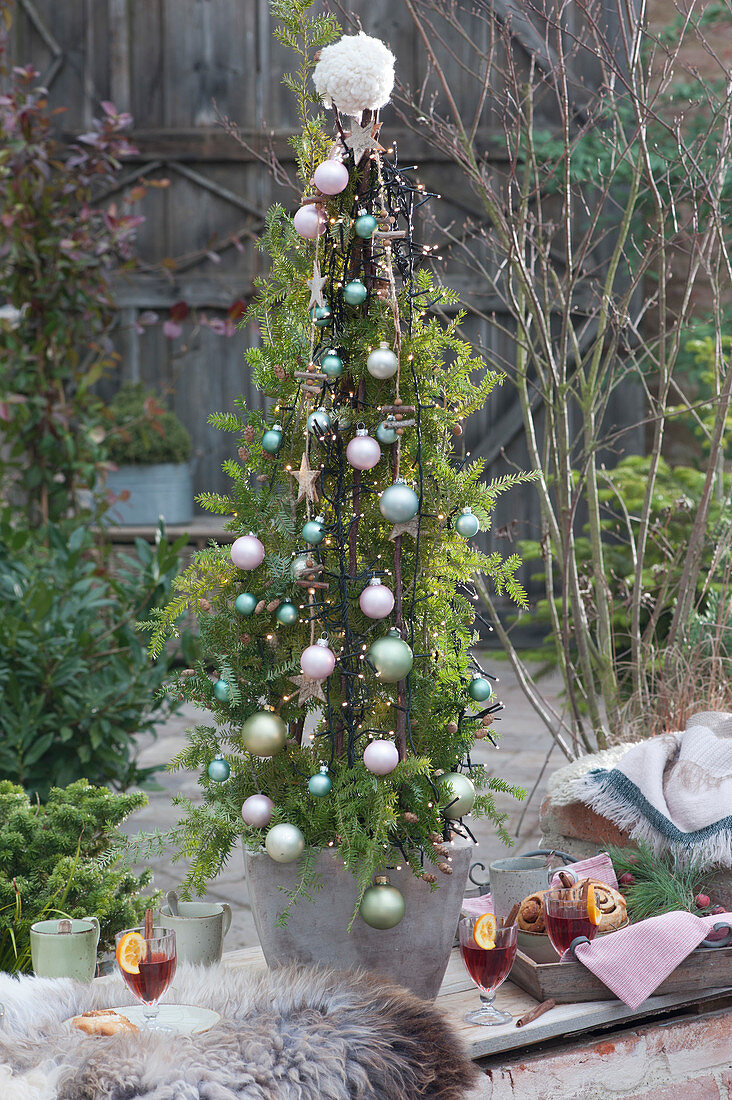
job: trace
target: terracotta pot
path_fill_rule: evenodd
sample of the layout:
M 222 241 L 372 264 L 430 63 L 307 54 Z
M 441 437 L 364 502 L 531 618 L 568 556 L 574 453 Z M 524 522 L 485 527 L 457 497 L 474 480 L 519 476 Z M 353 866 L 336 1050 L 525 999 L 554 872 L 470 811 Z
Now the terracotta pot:
M 277 864 L 263 851 L 244 851 L 245 874 L 255 926 L 269 967 L 291 961 L 307 964 L 323 963 L 342 969 L 364 967 L 405 986 L 424 999 L 434 999 L 439 991 L 454 940 L 473 847 L 455 844 L 451 859 L 452 875 L 445 875 L 435 869 L 440 889 L 431 891 L 427 883 L 415 877 L 408 868 L 387 871 L 391 883 L 403 892 L 407 912 L 398 926 L 388 930 L 372 930 L 358 915 L 349 934 L 348 929 L 358 896 L 356 881 L 335 851 L 320 851 L 315 866 L 323 887 L 312 894 L 313 901 L 301 897 L 292 908 L 285 927 L 278 927 L 276 921 L 288 901 L 283 891 L 295 889 L 299 880 L 299 863 Z

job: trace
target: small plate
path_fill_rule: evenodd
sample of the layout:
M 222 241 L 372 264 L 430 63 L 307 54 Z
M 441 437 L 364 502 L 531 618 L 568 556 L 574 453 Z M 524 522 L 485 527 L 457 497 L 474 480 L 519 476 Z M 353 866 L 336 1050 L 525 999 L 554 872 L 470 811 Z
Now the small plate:
M 196 1006 L 169 1004 L 160 1004 L 156 1020 L 159 1029 L 178 1034 L 196 1034 L 206 1032 L 222 1019 L 220 1014 L 212 1010 Z M 142 1004 L 114 1007 L 113 1011 L 124 1017 L 142 1031 L 148 1030 Z M 64 1022 L 71 1023 L 71 1018 Z

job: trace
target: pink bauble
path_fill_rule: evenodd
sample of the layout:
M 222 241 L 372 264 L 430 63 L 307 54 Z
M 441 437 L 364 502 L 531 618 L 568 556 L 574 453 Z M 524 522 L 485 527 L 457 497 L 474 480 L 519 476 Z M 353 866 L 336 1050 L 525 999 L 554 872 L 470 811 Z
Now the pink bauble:
M 335 195 L 340 193 L 348 186 L 349 176 L 347 168 L 341 161 L 329 160 L 320 164 L 314 171 L 313 182 L 320 192 L 327 195 Z
M 395 601 L 394 593 L 378 580 L 376 584 L 372 581 L 362 592 L 359 598 L 360 608 L 365 615 L 372 619 L 382 619 L 389 615 L 393 609 Z
M 259 539 L 251 534 L 236 539 L 230 549 L 230 556 L 234 565 L 243 570 L 252 570 L 257 568 L 263 560 L 265 555 L 265 548 Z
M 241 813 L 243 819 L 246 824 L 260 828 L 264 828 L 270 824 L 274 807 L 273 801 L 265 795 L 257 794 L 249 797 L 245 800 L 242 806 Z
M 327 645 L 316 644 L 308 647 L 302 654 L 300 659 L 301 669 L 304 675 L 313 680 L 325 680 L 333 671 L 336 660 L 335 655 Z
M 367 770 L 376 775 L 386 775 L 393 771 L 399 761 L 399 753 L 394 742 L 386 740 L 375 740 L 368 745 L 364 751 L 363 758 Z
M 305 239 L 314 239 L 323 233 L 326 227 L 326 219 L 322 210 L 314 204 L 309 204 L 299 208 L 294 217 L 293 222 L 296 232 Z
M 368 470 L 376 466 L 381 456 L 381 451 L 378 441 L 366 434 L 362 435 L 358 434 L 347 445 L 346 456 L 348 461 L 356 470 Z

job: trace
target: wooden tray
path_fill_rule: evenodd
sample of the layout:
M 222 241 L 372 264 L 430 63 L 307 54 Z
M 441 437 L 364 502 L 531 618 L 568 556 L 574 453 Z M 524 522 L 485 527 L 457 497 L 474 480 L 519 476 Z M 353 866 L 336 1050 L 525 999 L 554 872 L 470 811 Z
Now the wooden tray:
M 588 1001 L 617 999 L 614 993 L 589 970 L 577 961 L 538 964 L 518 949 L 509 979 L 541 1002 L 552 997 L 559 1005 Z M 698 949 L 692 952 L 652 994 L 659 995 L 716 990 L 732 987 L 732 944 L 722 948 Z

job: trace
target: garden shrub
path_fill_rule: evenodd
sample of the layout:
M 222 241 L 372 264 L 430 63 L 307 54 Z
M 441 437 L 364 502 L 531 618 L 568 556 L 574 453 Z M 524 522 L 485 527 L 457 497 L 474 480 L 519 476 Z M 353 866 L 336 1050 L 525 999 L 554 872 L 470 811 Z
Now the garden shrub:
M 108 449 L 109 458 L 117 465 L 147 465 L 161 463 L 185 463 L 190 458 L 192 447 L 190 434 L 174 413 L 160 406 L 154 393 L 146 389 L 142 384 L 128 383 L 121 388 L 110 403 L 109 411 L 115 427 L 109 438 Z

